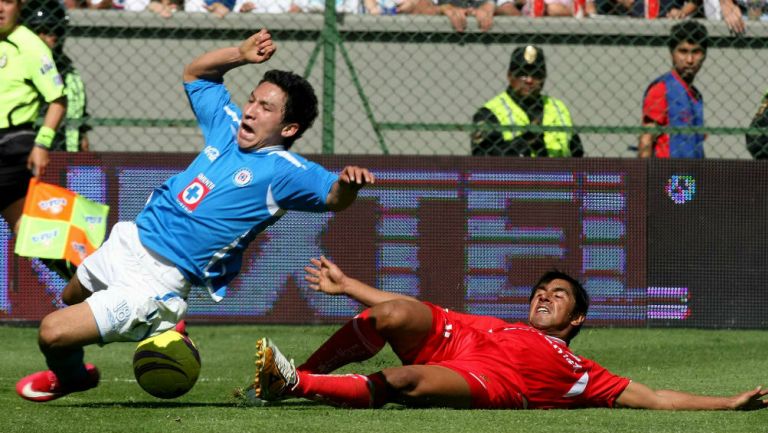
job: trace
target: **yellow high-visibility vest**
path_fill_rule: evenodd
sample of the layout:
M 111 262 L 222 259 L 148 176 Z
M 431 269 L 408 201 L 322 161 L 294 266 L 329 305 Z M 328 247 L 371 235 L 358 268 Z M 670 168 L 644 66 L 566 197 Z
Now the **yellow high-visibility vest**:
M 508 126 L 512 125 L 523 126 L 530 124 L 530 119 L 524 110 L 504 91 L 487 102 L 484 106 L 494 114 L 502 126 Z M 558 99 L 542 95 L 544 100 L 542 126 L 573 126 L 570 114 L 564 103 Z M 543 136 L 546 149 L 549 157 L 571 157 L 569 145 L 572 134 L 571 132 L 545 132 Z M 510 141 L 522 134 L 522 131 L 515 131 L 507 130 L 502 132 L 504 141 Z

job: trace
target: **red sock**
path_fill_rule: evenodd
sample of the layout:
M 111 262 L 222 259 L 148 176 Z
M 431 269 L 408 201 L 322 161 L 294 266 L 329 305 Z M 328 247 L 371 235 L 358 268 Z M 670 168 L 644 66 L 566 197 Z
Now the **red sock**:
M 387 401 L 387 385 L 381 373 L 376 373 L 368 376 L 357 374 L 336 375 L 316 374 L 298 371 L 298 383 L 289 393 L 294 396 L 324 402 L 334 406 L 350 408 L 373 408 L 380 407 Z
M 318 349 L 313 353 L 307 361 L 297 368 L 302 371 L 321 374 L 328 373 L 352 362 L 359 362 L 370 358 L 380 351 L 387 341 L 376 331 L 374 319 L 370 318 L 370 309 L 366 309 L 347 323 L 333 335 Z

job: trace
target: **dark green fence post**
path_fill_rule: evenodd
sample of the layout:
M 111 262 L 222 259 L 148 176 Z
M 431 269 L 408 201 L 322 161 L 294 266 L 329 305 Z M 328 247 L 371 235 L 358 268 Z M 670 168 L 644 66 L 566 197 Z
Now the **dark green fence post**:
M 325 0 L 325 6 L 323 36 L 323 55 L 324 59 L 323 66 L 323 116 L 322 120 L 323 130 L 323 141 L 322 150 L 323 154 L 334 154 L 334 117 L 335 95 L 335 53 L 338 36 L 336 22 L 335 0 Z

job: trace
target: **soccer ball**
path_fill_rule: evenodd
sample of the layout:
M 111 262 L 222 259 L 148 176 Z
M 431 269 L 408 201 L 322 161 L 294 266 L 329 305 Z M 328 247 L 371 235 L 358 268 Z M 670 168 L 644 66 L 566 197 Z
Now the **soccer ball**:
M 189 391 L 197 381 L 201 366 L 199 352 L 190 338 L 174 330 L 170 330 L 140 342 L 135 351 L 133 359 L 133 368 L 135 377 L 139 385 L 148 393 L 158 398 L 169 399 L 178 397 Z

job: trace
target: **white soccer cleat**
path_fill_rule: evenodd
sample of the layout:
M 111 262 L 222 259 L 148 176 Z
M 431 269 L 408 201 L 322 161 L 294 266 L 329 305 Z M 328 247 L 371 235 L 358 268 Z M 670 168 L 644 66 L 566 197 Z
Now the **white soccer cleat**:
M 279 350 L 272 341 L 265 337 L 257 340 L 256 364 L 256 373 L 253 386 L 255 393 L 255 397 L 267 401 L 275 401 L 283 399 L 287 397 L 285 393 L 296 386 L 298 382 L 298 377 L 296 369 L 292 360 L 288 360 Z

